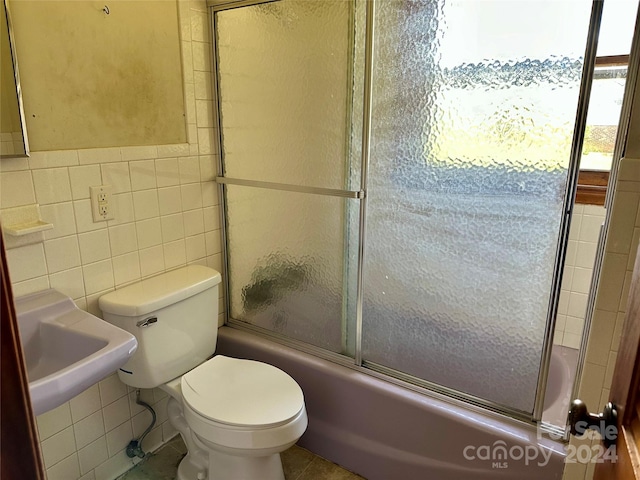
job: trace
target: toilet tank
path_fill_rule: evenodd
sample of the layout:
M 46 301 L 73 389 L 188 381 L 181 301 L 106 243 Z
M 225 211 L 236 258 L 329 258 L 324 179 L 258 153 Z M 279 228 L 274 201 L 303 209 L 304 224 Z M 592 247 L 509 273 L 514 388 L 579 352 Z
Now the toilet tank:
M 153 388 L 180 376 L 200 364 L 212 355 L 216 346 L 218 323 L 218 288 L 221 278 L 217 271 L 200 265 L 192 265 L 162 274 L 116 290 L 100 297 L 99 304 L 104 320 L 132 333 L 138 341 L 138 350 L 118 372 L 119 378 L 126 384 L 136 388 Z

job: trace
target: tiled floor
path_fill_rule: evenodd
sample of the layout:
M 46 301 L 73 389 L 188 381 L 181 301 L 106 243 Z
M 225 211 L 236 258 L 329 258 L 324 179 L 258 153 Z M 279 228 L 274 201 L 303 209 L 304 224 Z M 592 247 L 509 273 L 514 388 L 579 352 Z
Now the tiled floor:
M 281 454 L 283 467 L 286 480 L 364 480 L 363 477 L 350 472 L 329 461 L 322 458 L 300 447 L 295 445 Z M 124 475 L 118 480 L 174 480 L 178 464 L 186 453 L 186 448 L 180 436 L 178 436 L 166 445 L 150 455 L 146 459 Z

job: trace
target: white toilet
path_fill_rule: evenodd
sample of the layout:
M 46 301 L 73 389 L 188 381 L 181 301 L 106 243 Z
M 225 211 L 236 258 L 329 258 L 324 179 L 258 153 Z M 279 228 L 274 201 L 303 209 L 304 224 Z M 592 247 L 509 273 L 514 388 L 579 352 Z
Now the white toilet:
M 302 389 L 289 375 L 273 366 L 255 361 L 231 358 L 219 355 L 211 358 L 216 346 L 217 332 L 219 272 L 206 267 L 194 265 L 166 273 L 117 290 L 101 297 L 98 302 L 105 320 L 133 334 L 138 342 L 138 350 L 117 373 L 124 383 L 135 388 L 160 388 L 169 393 L 168 414 L 170 422 L 181 434 L 189 451 L 178 467 L 178 480 L 285 480 L 279 453 L 294 444 L 306 430 L 307 418 Z

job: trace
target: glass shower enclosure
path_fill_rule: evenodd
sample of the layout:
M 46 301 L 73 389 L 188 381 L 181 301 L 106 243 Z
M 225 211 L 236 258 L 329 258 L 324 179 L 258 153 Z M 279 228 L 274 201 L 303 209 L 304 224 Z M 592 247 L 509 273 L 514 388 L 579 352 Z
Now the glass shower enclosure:
M 284 0 L 269 2 L 211 3 L 221 164 L 218 181 L 224 188 L 230 323 L 267 333 L 304 349 L 521 418 L 539 421 L 561 269 L 573 198 L 589 81 L 581 72 L 593 62 L 599 10 L 588 1 L 531 1 Z

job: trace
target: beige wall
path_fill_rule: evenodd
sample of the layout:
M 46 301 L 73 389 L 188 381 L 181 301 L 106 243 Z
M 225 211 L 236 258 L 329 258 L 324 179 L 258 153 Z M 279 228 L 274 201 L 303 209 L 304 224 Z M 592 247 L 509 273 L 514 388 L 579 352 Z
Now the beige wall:
M 140 1 L 120 0 L 108 2 L 109 14 L 104 13 L 105 3 L 90 1 L 64 1 L 12 0 L 11 5 L 17 52 L 20 64 L 23 99 L 31 150 L 38 151 L 136 145 L 174 144 L 186 142 L 181 60 L 176 2 L 167 0 Z
M 101 316 L 96 300 L 103 294 L 128 283 L 183 265 L 195 263 L 221 269 L 221 242 L 217 188 L 213 180 L 216 162 L 211 117 L 196 112 L 211 112 L 210 39 L 205 1 L 167 1 L 161 1 L 169 21 L 176 21 L 175 10 L 179 10 L 180 37 L 172 40 L 172 49 L 179 50 L 184 65 L 177 70 L 183 73 L 174 103 L 184 104 L 186 116 L 180 118 L 181 128 L 189 133 L 186 142 L 176 143 L 175 137 L 160 130 L 155 132 L 154 145 L 129 146 L 128 136 L 120 137 L 108 148 L 99 148 L 102 140 L 95 138 L 85 145 L 92 148 L 38 151 L 27 158 L 0 161 L 0 215 L 8 208 L 39 203 L 44 220 L 54 225 L 42 241 L 7 250 L 7 254 L 14 294 L 20 295 L 51 287 L 71 296 L 79 307 Z M 123 450 L 130 440 L 140 435 L 150 423 L 150 414 L 135 403 L 135 393 L 113 374 L 63 405 L 36 418 L 48 480 L 113 479 L 134 465 Z M 166 394 L 155 389 L 142 391 L 143 399 L 152 405 L 158 414 L 158 422 L 142 446 L 149 451 L 176 434 L 166 420 Z M 109 184 L 113 186 L 114 220 L 94 223 L 90 214 L 89 185 Z M 108 2 L 114 17 L 104 19 L 100 10 L 105 3 L 77 1 L 72 4 L 78 12 L 96 8 L 99 20 L 144 31 L 152 21 L 138 16 L 122 24 L 117 12 L 125 7 L 122 1 Z M 131 77 L 132 71 L 123 72 L 117 87 L 124 92 L 131 88 L 137 92 L 128 107 L 133 113 L 129 124 L 137 122 L 136 109 L 149 113 L 145 88 L 154 89 L 154 85 Z M 30 133 L 42 128 L 56 131 L 61 135 L 77 130 L 77 124 L 67 123 L 35 127 L 33 116 L 28 114 L 27 123 Z M 75 45 L 89 42 L 92 38 L 85 26 L 77 26 Z M 34 54 L 34 61 L 45 61 L 50 54 L 59 62 L 65 62 L 65 54 L 43 51 Z M 59 100 L 57 91 L 43 82 L 30 84 Z M 123 124 L 110 127 L 112 132 L 130 128 Z M 212 311 L 212 321 L 223 318 Z M 145 59 L 141 59 L 138 71 L 144 68 Z M 21 74 L 29 81 L 29 69 Z M 89 74 L 95 64 L 87 64 Z M 58 13 L 45 10 L 56 18 Z

